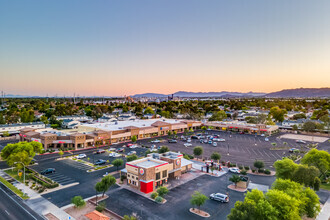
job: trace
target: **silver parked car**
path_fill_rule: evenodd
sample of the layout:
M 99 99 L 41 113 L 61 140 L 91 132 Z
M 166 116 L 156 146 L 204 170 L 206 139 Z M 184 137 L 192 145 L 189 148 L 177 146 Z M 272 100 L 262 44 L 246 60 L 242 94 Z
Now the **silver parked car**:
M 219 193 L 213 193 L 210 195 L 210 199 L 213 200 L 219 201 L 224 203 L 225 201 L 225 203 L 229 202 L 229 197 L 227 195 Z

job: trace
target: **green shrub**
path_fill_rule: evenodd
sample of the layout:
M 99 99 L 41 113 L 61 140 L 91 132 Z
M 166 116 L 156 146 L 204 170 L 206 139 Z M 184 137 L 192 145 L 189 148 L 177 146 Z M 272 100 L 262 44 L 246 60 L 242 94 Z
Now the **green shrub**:
M 243 170 L 240 171 L 240 174 L 245 175 L 247 174 L 247 171 L 243 169 Z
M 127 178 L 126 175 L 121 175 L 120 179 L 122 180 L 120 181 L 123 181 Z
M 106 205 L 106 204 L 104 201 L 99 203 L 98 204 L 95 209 L 99 212 L 101 212 L 105 209 Z
M 155 201 L 158 203 L 162 203 L 163 199 L 161 196 L 157 196 L 159 197 L 156 197 Z
M 267 169 L 263 172 L 268 175 L 272 173 L 271 172 L 269 169 Z
M 260 169 L 259 168 L 258 173 L 264 173 L 264 169 Z
M 243 168 L 243 166 L 239 166 L 239 169 L 242 170 Z
M 252 169 L 252 173 L 255 173 L 256 170 L 254 169 Z
M 251 168 L 248 166 L 244 166 L 245 171 L 246 170 L 249 170 Z
M 165 187 L 162 186 L 158 188 L 157 191 L 158 195 L 161 197 L 165 196 L 168 192 L 168 189 Z
M 71 201 L 74 206 L 78 208 L 83 207 L 84 207 L 86 203 L 81 196 L 76 196 L 74 197 L 73 197 Z
M 157 192 L 153 192 L 151 195 L 152 200 L 153 199 L 156 199 L 158 197 L 158 193 Z

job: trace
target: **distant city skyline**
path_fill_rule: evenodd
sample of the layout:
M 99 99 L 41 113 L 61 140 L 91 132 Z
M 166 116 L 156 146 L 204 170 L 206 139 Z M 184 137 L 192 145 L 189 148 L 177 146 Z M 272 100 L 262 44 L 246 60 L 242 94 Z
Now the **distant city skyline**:
M 192 0 L 176 1 L 172 0 L 162 1 L 91 1 L 83 0 L 63 1 L 47 1 L 37 0 L 32 2 L 0 1 L 0 91 L 4 91 L 8 94 L 47 96 L 71 96 L 75 93 L 81 96 L 120 96 L 144 93 L 155 93 L 170 94 L 178 91 L 201 92 L 271 92 L 302 87 L 307 88 L 330 87 L 330 1 L 287 0 L 265 1 L 261 0 L 239 1 L 212 0 L 208 1 Z

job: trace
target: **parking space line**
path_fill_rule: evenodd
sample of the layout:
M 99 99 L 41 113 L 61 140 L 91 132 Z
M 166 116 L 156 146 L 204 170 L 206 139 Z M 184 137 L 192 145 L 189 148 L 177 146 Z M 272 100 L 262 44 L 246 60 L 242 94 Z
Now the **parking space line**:
M 263 156 L 262 151 L 258 150 L 255 150 L 261 154 L 261 156 Z
M 282 157 L 283 156 L 281 156 L 276 153 L 276 154 L 280 160 Z
M 264 151 L 265 155 L 268 155 L 266 156 L 271 157 L 265 152 L 267 151 Z

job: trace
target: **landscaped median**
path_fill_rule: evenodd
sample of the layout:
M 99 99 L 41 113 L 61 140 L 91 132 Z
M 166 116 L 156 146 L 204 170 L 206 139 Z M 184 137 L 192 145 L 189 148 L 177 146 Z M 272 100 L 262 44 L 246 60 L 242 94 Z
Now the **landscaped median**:
M 32 169 L 28 168 L 26 168 L 25 181 L 25 185 L 30 187 L 32 189 L 39 193 L 41 193 L 45 191 L 47 191 L 47 189 L 52 189 L 58 187 L 59 185 L 58 183 L 40 174 Z M 16 169 L 7 169 L 9 170 L 5 170 L 6 173 L 18 181 L 23 183 L 23 177 L 21 171 L 18 172 Z
M 29 199 L 29 197 L 25 194 L 10 183 L 7 181 L 2 177 L 0 177 L 0 181 L 8 188 L 13 192 L 23 199 L 26 200 L 24 199 Z

